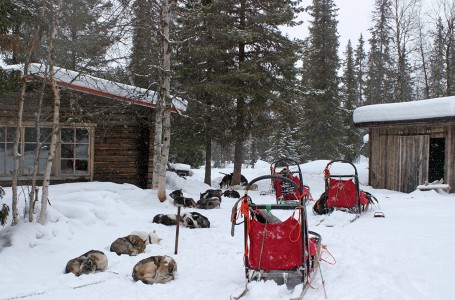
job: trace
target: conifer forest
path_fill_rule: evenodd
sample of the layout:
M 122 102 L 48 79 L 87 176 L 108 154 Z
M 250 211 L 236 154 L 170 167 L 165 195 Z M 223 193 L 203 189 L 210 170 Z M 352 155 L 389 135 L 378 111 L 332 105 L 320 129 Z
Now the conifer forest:
M 430 5 L 422 0 L 372 0 L 371 28 L 343 46 L 339 42 L 337 0 L 133 0 L 0 0 L 0 65 L 52 62 L 56 66 L 155 91 L 163 89 L 163 79 L 169 79 L 170 96 L 185 99 L 188 104 L 186 113 L 172 114 L 169 160 L 194 166 L 211 165 L 220 166 L 227 161 L 233 161 L 236 166 L 261 159 L 269 162 L 286 157 L 302 162 L 319 159 L 342 159 L 353 160 L 362 153 L 365 132 L 353 124 L 352 113 L 358 106 L 444 97 L 455 94 L 455 0 L 433 0 Z M 290 38 L 285 28 L 302 25 L 309 29 L 299 38 Z M 0 69 L 0 93 L 9 88 L 6 73 Z M 167 52 L 170 69 L 163 68 L 163 58 Z M 303 24 L 297 17 L 302 14 L 306 16 Z

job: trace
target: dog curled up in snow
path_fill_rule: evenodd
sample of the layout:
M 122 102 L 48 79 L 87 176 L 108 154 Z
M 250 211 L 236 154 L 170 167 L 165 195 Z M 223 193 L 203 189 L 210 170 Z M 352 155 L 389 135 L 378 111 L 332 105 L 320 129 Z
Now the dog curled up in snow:
M 152 222 L 155 223 L 162 224 L 168 226 L 176 225 L 177 223 L 177 218 L 175 214 L 159 214 L 155 215 Z
M 209 209 L 220 208 L 221 201 L 216 197 L 212 197 L 214 198 L 207 198 L 199 200 L 196 204 L 196 208 L 205 209 Z
M 169 195 L 173 200 L 173 202 L 174 206 L 189 207 L 191 208 L 196 207 L 196 202 L 191 198 L 187 198 L 183 196 L 182 188 L 178 190 L 175 190 L 171 193 Z
M 240 193 L 238 191 L 234 190 L 226 190 L 225 192 L 224 190 L 223 196 L 231 198 L 240 198 Z
M 181 221 L 182 225 L 186 227 L 191 229 L 198 228 L 210 228 L 210 223 L 207 217 L 206 217 L 199 213 L 195 212 L 190 212 L 188 213 L 184 213 L 182 217 L 181 216 Z
M 190 212 L 188 213 L 184 213 L 180 218 L 180 224 L 183 226 L 191 229 L 196 228 L 210 228 L 210 223 L 208 218 L 196 212 Z M 162 224 L 167 226 L 176 225 L 177 223 L 177 215 L 173 214 L 169 214 L 165 215 L 163 214 L 159 214 L 154 217 L 153 222 L 155 223 Z
M 97 271 L 103 271 L 107 268 L 108 262 L 106 255 L 102 251 L 94 250 L 90 250 L 80 256 L 70 260 L 67 264 L 65 269 L 65 273 L 73 273 L 77 276 L 90 273 Z
M 200 195 L 200 200 L 205 199 L 218 198 L 220 202 L 221 201 L 221 197 L 223 194 L 222 190 L 218 189 L 209 189 L 202 193 Z
M 133 231 L 128 235 L 135 235 L 140 237 L 141 239 L 141 240 L 145 241 L 145 245 L 152 244 L 157 244 L 162 240 L 156 232 L 155 229 L 153 232 L 137 231 Z
M 152 256 L 145 259 L 141 260 L 134 266 L 132 274 L 134 281 L 141 281 L 146 284 L 162 283 L 166 283 L 174 279 L 177 269 L 177 265 L 174 259 L 168 256 Z
M 110 248 L 110 252 L 114 252 L 118 255 L 125 254 L 127 254 L 131 256 L 135 256 L 141 253 L 143 253 L 146 247 L 146 243 L 145 240 L 141 239 L 141 237 L 136 235 L 128 235 L 128 236 L 116 239 L 111 245 Z

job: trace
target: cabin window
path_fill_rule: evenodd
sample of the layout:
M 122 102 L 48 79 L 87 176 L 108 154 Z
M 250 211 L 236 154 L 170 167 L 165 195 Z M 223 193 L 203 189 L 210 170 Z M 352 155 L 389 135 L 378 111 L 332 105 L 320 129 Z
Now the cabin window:
M 61 132 L 61 170 L 62 174 L 81 174 L 87 173 L 88 169 L 89 159 L 89 130 L 85 128 L 64 128 Z
M 94 131 L 91 127 L 63 127 L 58 134 L 58 141 L 51 176 L 64 179 L 71 177 L 89 176 L 91 171 L 90 165 L 91 155 L 91 138 Z M 22 135 L 19 146 L 19 153 L 23 154 L 20 158 L 19 174 L 23 180 L 32 175 L 34 168 L 34 163 L 38 132 L 36 128 L 24 126 L 21 130 Z M 13 127 L 0 126 L 0 176 L 5 177 L 11 177 L 14 167 L 13 152 L 14 138 L 16 129 Z M 51 127 L 42 127 L 39 131 L 39 140 L 40 146 L 38 160 L 38 175 L 43 175 L 44 173 L 50 146 L 51 134 Z
M 22 153 L 24 153 L 23 164 L 23 175 L 33 175 L 34 160 L 37 144 L 37 132 L 36 128 L 32 127 L 24 127 L 24 148 Z M 40 146 L 38 160 L 38 174 L 43 174 L 45 169 L 47 159 L 49 151 L 51 128 L 40 128 L 39 132 L 40 138 Z

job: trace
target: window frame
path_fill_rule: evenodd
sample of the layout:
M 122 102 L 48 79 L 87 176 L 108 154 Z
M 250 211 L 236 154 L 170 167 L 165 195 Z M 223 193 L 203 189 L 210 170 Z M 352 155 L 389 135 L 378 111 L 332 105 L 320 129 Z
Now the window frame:
M 75 133 L 76 129 L 87 129 L 87 143 L 80 143 L 87 146 L 87 171 L 83 170 L 74 170 L 68 173 L 62 172 L 62 141 L 61 130 L 59 130 L 55 154 L 51 172 L 51 180 L 81 179 L 81 178 L 93 181 L 94 161 L 94 146 L 95 124 L 89 124 L 85 123 L 81 124 L 63 125 L 59 127 L 62 129 L 73 129 Z M 20 153 L 25 153 L 24 150 L 26 144 L 32 144 L 34 143 L 29 141 L 25 142 L 25 132 L 26 128 L 33 128 L 36 126 L 32 123 L 24 123 L 21 128 L 21 135 L 19 149 Z M 32 178 L 32 174 L 26 173 L 25 159 L 25 155 L 20 155 L 19 172 L 19 180 L 26 180 Z M 15 125 L 7 124 L 0 124 L 0 129 L 4 134 L 4 140 L 0 140 L 0 146 L 3 150 L 6 149 L 8 143 L 7 138 L 8 133 L 4 130 L 16 130 Z M 7 170 L 6 165 L 8 161 L 6 153 L 3 153 L 3 157 L 0 158 L 4 163 L 4 169 L 0 170 L 0 180 L 12 180 L 12 173 Z M 42 123 L 39 128 L 52 128 L 52 123 Z M 37 179 L 43 179 L 43 171 L 37 175 Z M 70 143 L 75 146 L 79 143 L 74 140 Z

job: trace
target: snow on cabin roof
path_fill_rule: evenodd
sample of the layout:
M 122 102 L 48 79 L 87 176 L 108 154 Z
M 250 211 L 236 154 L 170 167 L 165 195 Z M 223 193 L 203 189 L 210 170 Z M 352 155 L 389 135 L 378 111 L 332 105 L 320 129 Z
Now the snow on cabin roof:
M 135 104 L 151 107 L 155 107 L 158 97 L 157 92 L 129 85 L 111 81 L 95 77 L 78 72 L 54 66 L 55 72 L 54 76 L 58 86 L 101 96 L 129 102 Z M 38 77 L 43 78 L 48 77 L 45 65 L 33 63 L 29 65 L 28 78 Z M 173 106 L 174 110 L 182 112 L 186 111 L 187 102 L 181 99 L 175 98 L 173 100 Z M 16 70 L 24 72 L 24 65 L 10 65 L 1 67 L 6 70 Z
M 385 122 L 397 121 L 418 120 L 439 118 L 448 117 L 455 117 L 455 96 L 447 97 L 396 103 L 369 105 L 360 107 L 354 110 L 353 117 L 354 123 L 362 123 Z

